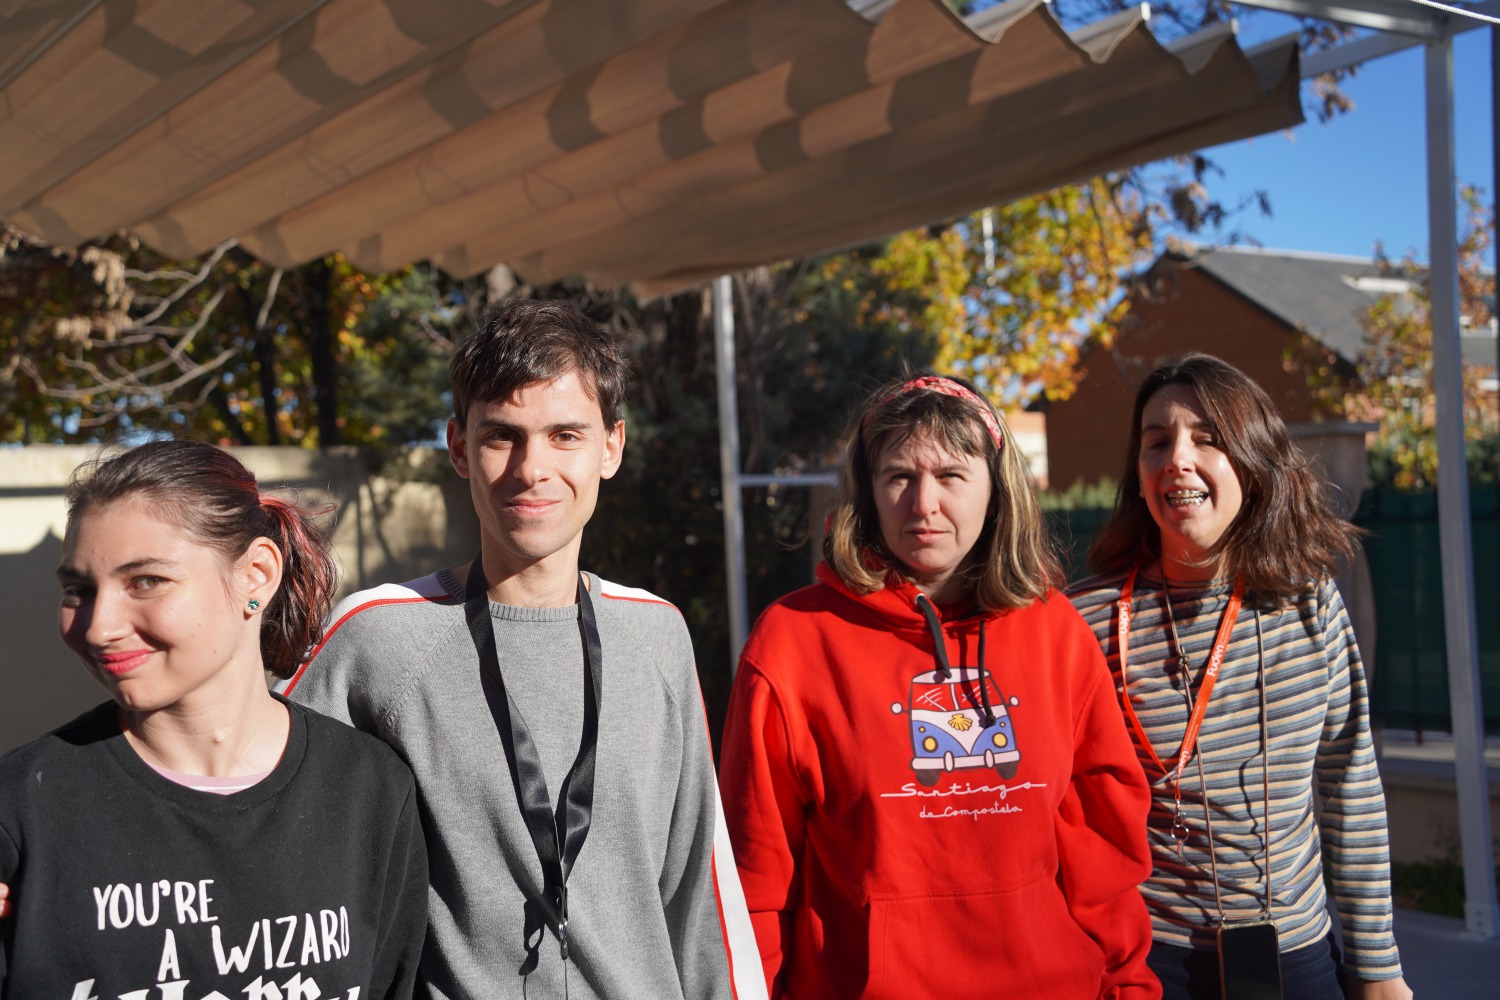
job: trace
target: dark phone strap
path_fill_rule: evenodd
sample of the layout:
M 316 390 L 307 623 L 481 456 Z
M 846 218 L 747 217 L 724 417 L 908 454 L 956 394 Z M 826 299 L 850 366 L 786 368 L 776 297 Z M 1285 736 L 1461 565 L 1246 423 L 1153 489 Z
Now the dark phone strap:
M 591 597 L 580 574 L 578 598 L 584 653 L 583 732 L 575 761 L 564 779 L 554 812 L 534 740 L 506 687 L 499 663 L 481 556 L 475 556 L 465 586 L 466 618 L 481 664 L 481 683 L 500 736 L 520 808 L 543 871 L 543 888 L 539 897 L 524 884 L 524 934 L 527 956 L 518 973 L 524 976 L 536 969 L 543 926 L 557 936 L 563 961 L 569 960 L 567 878 L 587 836 L 592 814 L 598 730 L 598 707 L 602 699 L 602 647 Z

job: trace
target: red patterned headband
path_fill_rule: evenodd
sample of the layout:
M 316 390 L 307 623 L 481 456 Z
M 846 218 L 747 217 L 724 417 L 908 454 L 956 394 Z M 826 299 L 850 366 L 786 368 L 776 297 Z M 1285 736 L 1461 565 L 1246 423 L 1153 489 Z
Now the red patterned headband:
M 939 376 L 923 376 L 904 383 L 882 398 L 865 414 L 861 426 L 862 431 L 867 426 L 874 414 L 896 398 L 912 391 L 926 390 L 964 400 L 973 406 L 987 429 L 998 451 L 1003 451 L 1003 434 L 998 420 L 989 405 L 975 393 L 952 379 Z

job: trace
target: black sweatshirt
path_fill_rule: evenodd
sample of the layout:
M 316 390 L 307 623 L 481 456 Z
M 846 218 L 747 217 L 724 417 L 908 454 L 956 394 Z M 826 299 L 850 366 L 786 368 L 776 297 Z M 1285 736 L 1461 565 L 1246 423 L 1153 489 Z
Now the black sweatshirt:
M 0 881 L 12 885 L 15 908 L 0 937 L 0 996 L 8 1000 L 209 1000 L 248 997 L 252 1000 L 379 1000 L 410 997 L 426 930 L 426 858 L 411 774 L 391 749 L 372 737 L 293 704 L 287 749 L 271 774 L 251 788 L 227 796 L 196 791 L 158 775 L 134 753 L 119 730 L 115 703 L 108 702 L 48 735 L 0 757 Z

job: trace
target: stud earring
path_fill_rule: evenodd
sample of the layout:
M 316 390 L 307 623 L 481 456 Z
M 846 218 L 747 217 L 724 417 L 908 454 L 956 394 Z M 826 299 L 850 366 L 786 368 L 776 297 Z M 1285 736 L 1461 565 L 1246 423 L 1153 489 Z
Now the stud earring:
M 250 599 L 248 603 L 248 609 L 253 612 L 260 608 L 260 601 L 256 599 Z

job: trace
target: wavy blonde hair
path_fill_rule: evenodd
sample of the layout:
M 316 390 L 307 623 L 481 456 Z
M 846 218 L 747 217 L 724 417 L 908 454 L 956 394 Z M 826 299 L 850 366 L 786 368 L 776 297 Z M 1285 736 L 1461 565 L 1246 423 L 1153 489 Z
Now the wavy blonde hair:
M 1008 426 L 972 384 L 962 379 L 943 376 L 974 393 L 973 401 L 922 388 L 901 392 L 910 377 L 887 384 L 869 396 L 856 413 L 846 449 L 838 491 L 824 543 L 824 558 L 847 588 L 860 595 L 883 588 L 890 573 L 903 571 L 883 539 L 875 500 L 873 473 L 881 453 L 917 434 L 926 434 L 948 451 L 982 458 L 989 472 L 991 495 L 984 529 L 967 556 L 958 574 L 983 610 L 993 612 L 1026 606 L 1062 584 L 1063 576 L 1055 545 L 1038 503 L 1028 467 Z M 1003 443 L 998 449 L 975 407 L 984 406 L 994 415 Z

